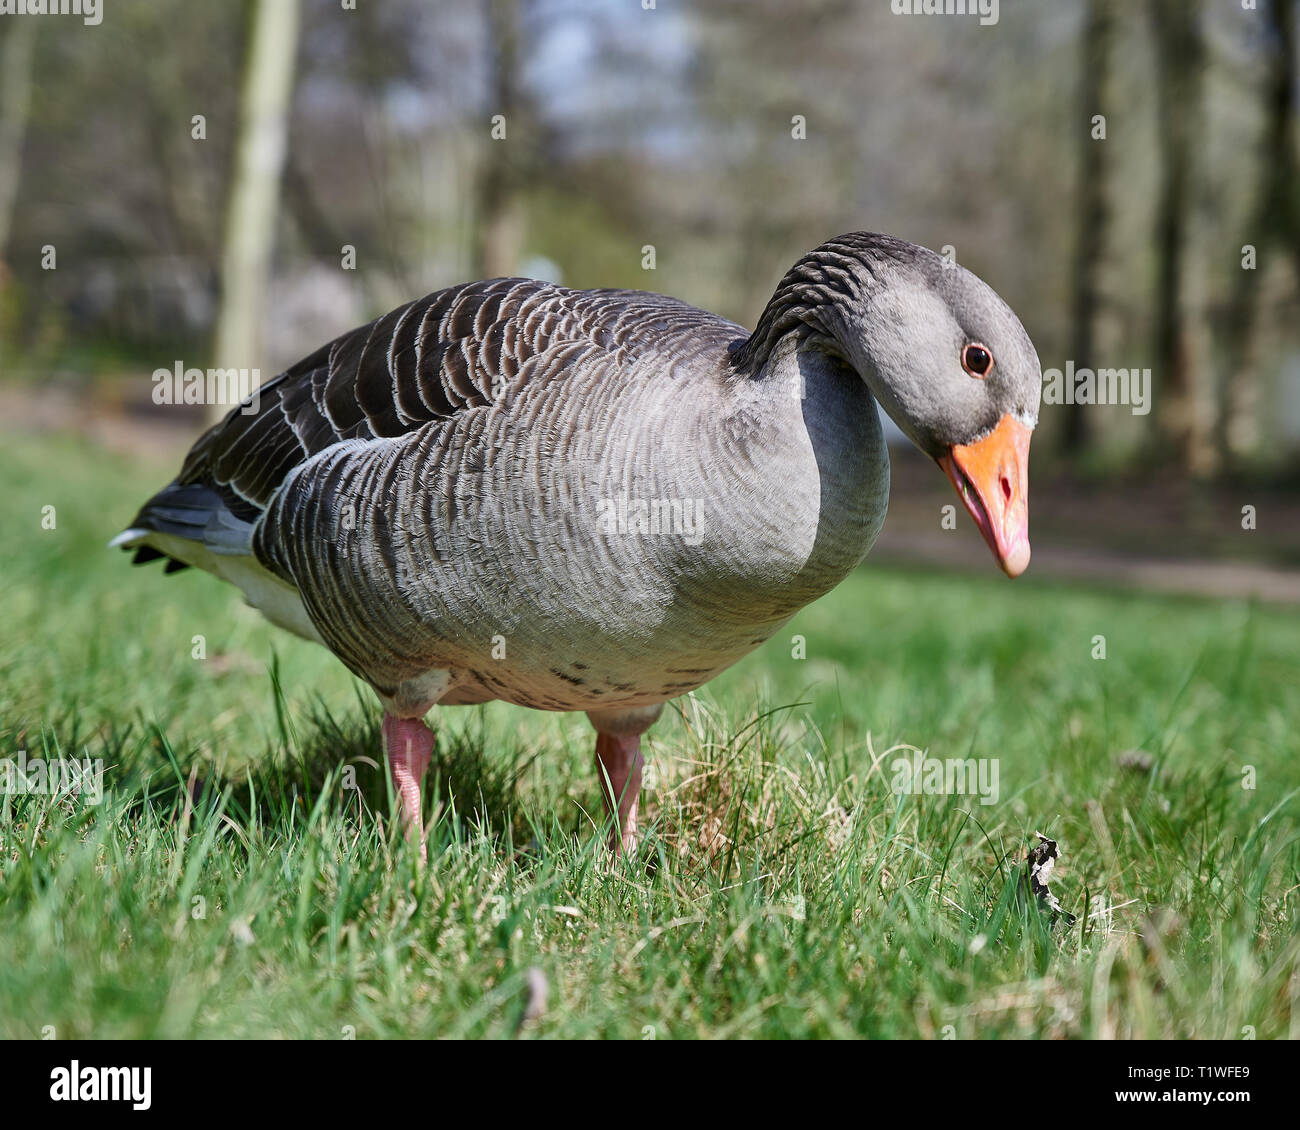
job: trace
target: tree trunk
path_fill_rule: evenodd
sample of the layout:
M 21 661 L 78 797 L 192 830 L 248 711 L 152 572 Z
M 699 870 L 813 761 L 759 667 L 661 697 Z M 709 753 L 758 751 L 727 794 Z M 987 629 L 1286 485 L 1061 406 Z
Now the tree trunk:
M 1117 13 L 1114 0 L 1089 0 L 1082 46 L 1080 116 L 1081 141 L 1079 156 L 1073 311 L 1071 355 L 1076 367 L 1095 368 L 1096 326 L 1101 300 L 1101 279 L 1105 261 L 1109 206 L 1110 140 L 1094 138 L 1092 120 L 1095 115 L 1110 116 L 1111 60 Z M 1079 454 L 1088 443 L 1087 406 L 1077 404 L 1067 409 L 1062 446 L 1068 454 Z
M 1256 257 L 1255 269 L 1238 269 L 1223 328 L 1225 370 L 1220 381 L 1216 441 L 1222 465 L 1229 468 L 1249 457 L 1259 445 L 1257 346 L 1258 314 L 1270 261 L 1266 254 L 1281 241 L 1296 253 L 1296 281 L 1300 285 L 1300 206 L 1296 187 L 1300 166 L 1294 146 L 1295 115 L 1290 86 L 1298 67 L 1294 0 L 1271 0 L 1269 25 L 1274 39 L 1268 75 L 1261 89 L 1265 122 L 1262 148 L 1257 164 L 1258 180 L 1253 204 L 1238 248 L 1253 245 Z
M 1155 356 L 1159 416 L 1165 445 L 1171 447 L 1182 471 L 1199 476 L 1214 470 L 1213 422 L 1209 417 L 1197 361 L 1202 354 L 1199 328 L 1188 315 L 1188 281 L 1197 264 L 1189 261 L 1189 227 L 1202 120 L 1201 92 L 1205 49 L 1200 26 L 1201 0 L 1153 0 L 1150 8 L 1156 52 L 1158 123 L 1162 168 L 1156 227 L 1157 266 Z
M 490 137 L 479 178 L 474 263 L 476 277 L 485 278 L 513 275 L 516 271 L 522 234 L 522 218 L 519 200 L 519 181 L 524 163 L 519 155 L 527 143 L 519 85 L 518 54 L 520 14 L 518 0 L 485 0 L 489 43 L 490 94 L 489 117 L 504 117 L 505 138 Z
M 6 269 L 4 265 L 16 202 L 21 170 L 22 154 L 30 106 L 32 62 L 38 20 L 34 18 L 15 18 L 7 20 L 0 60 L 0 289 L 4 284 Z
M 221 303 L 217 322 L 214 363 L 221 368 L 261 368 L 261 326 L 265 310 L 286 141 L 298 32 L 299 0 L 256 0 L 242 97 L 241 116 L 221 267 Z M 208 411 L 215 420 L 224 414 L 228 406 L 212 405 Z

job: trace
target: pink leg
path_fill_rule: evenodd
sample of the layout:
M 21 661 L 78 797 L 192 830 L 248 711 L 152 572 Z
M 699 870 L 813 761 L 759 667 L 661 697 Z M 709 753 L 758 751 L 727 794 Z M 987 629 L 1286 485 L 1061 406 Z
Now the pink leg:
M 398 795 L 399 817 L 405 827 L 408 838 L 415 837 L 418 843 L 421 861 L 427 858 L 421 813 L 421 784 L 432 754 L 435 736 L 420 719 L 402 718 L 386 713 L 381 728 L 384 748 L 391 770 L 395 789 Z
M 643 707 L 587 713 L 597 733 L 596 754 L 606 811 L 616 818 L 610 841 L 611 852 L 616 856 L 621 852 L 632 853 L 638 844 L 637 810 L 642 781 L 643 757 L 641 751 L 641 736 L 659 716 L 663 708 L 662 703 Z
M 637 847 L 637 809 L 644 761 L 640 750 L 641 736 L 598 733 L 596 748 L 598 766 L 607 812 L 616 816 L 616 822 L 611 834 L 610 849 L 617 856 L 621 851 L 631 853 Z

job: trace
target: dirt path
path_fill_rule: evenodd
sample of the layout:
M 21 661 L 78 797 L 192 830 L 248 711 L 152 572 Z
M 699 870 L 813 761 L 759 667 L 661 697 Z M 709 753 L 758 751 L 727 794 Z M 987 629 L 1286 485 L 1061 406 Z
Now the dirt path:
M 1084 550 L 1046 543 L 1035 535 L 1032 562 L 1027 576 L 1054 578 L 1100 586 L 1229 599 L 1255 598 L 1269 602 L 1300 604 L 1300 572 L 1242 560 L 1166 559 L 1099 550 Z M 997 569 L 995 564 L 976 534 L 960 539 L 942 535 L 888 534 L 887 526 L 869 560 L 896 565 L 914 565 L 963 572 Z

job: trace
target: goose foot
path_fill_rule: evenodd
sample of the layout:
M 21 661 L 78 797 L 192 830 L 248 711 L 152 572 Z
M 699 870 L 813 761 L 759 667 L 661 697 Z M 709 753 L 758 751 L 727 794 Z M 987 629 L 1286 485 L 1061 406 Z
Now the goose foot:
M 635 851 L 638 843 L 637 811 L 644 761 L 641 751 L 641 736 L 658 717 L 662 710 L 662 703 L 626 711 L 588 712 L 588 717 L 597 731 L 596 758 L 607 813 L 614 817 L 610 840 L 610 850 L 614 856 Z
M 634 852 L 638 843 L 637 812 L 644 760 L 640 749 L 641 735 L 631 736 L 597 733 L 596 754 L 607 813 L 617 815 L 610 839 L 610 850 L 615 855 Z
M 427 861 L 427 851 L 424 839 L 421 812 L 421 788 L 424 775 L 432 755 L 435 735 L 419 718 L 401 718 L 386 712 L 381 728 L 384 749 L 391 771 L 398 802 L 399 815 L 409 840 L 413 836 L 418 843 L 421 862 Z

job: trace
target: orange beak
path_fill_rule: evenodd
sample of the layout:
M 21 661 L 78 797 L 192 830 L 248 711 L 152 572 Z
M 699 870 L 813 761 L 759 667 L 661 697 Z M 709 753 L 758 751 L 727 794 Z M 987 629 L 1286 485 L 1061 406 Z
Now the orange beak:
M 954 485 L 1002 569 L 1013 578 L 1024 572 L 1030 560 L 1028 532 L 1027 475 L 1031 429 L 1008 413 L 988 436 L 970 445 L 956 445 L 937 460 Z

